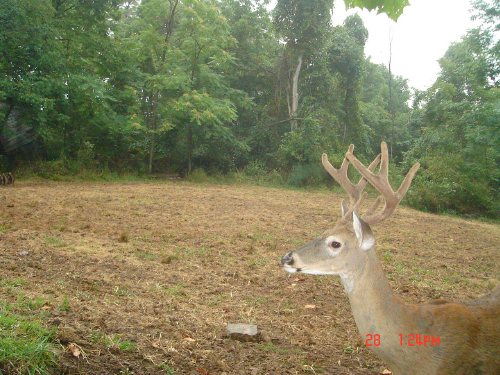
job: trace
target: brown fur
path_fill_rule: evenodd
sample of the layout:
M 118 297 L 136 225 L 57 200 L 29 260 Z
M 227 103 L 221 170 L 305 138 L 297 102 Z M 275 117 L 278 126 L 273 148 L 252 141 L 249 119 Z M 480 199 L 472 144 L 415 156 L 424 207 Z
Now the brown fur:
M 366 251 L 361 249 L 351 224 L 341 222 L 332 230 L 328 230 L 319 238 L 286 255 L 294 260 L 288 269 L 291 273 L 294 267 L 299 271 L 307 273 L 339 274 L 347 292 L 354 317 L 361 337 L 365 339 L 368 334 L 380 336 L 380 347 L 371 346 L 370 349 L 383 359 L 395 375 L 500 375 L 500 302 L 498 298 L 500 286 L 489 295 L 467 304 L 456 303 L 440 300 L 424 304 L 407 304 L 393 294 L 376 254 L 374 247 Z M 418 334 L 432 336 L 440 340 L 439 346 L 423 345 L 409 346 L 407 340 L 400 344 L 400 335 Z M 342 244 L 341 251 L 333 256 L 326 241 L 331 236 Z M 367 223 L 362 223 L 363 231 L 362 240 L 373 236 Z
M 322 154 L 322 163 L 326 170 L 350 195 L 351 207 L 342 204 L 342 218 L 332 230 L 328 230 L 319 238 L 284 256 L 281 263 L 287 272 L 301 272 L 310 274 L 339 275 L 347 293 L 355 321 L 362 338 L 376 336 L 378 345 L 370 346 L 388 365 L 395 375 L 500 375 L 500 288 L 496 289 L 491 295 L 466 304 L 454 303 L 442 300 L 420 305 L 406 304 L 393 294 L 375 251 L 375 239 L 368 223 L 375 224 L 384 220 L 392 214 L 409 187 L 420 163 L 414 163 L 396 193 L 390 185 L 388 175 L 388 148 L 386 142 L 381 142 L 381 158 L 377 156 L 367 169 L 353 154 L 354 145 L 350 145 L 340 169 L 335 169 L 329 162 L 326 154 Z M 376 205 L 372 206 L 365 222 L 356 216 L 356 209 L 361 202 L 363 189 L 368 182 L 381 193 Z M 363 177 L 355 186 L 349 179 L 347 173 L 350 162 Z M 425 343 L 425 336 L 439 339 L 439 345 Z M 424 343 L 419 344 L 406 338 L 422 335 Z M 377 204 L 385 200 L 384 208 L 376 213 Z M 372 173 L 373 168 L 380 161 L 379 173 Z

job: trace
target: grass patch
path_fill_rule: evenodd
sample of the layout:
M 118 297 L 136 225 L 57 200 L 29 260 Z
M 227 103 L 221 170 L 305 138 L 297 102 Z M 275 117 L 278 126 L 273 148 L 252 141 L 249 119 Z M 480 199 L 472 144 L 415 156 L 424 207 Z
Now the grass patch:
M 56 236 L 45 236 L 44 240 L 45 244 L 46 244 L 53 247 L 63 247 L 66 245 L 64 241 L 60 238 Z
M 134 254 L 138 259 L 143 260 L 153 261 L 157 259 L 157 256 L 154 254 L 148 252 L 142 251 L 138 250 L 140 251 L 136 251 Z
M 163 285 L 158 283 L 157 283 L 152 287 L 155 292 L 175 298 L 182 298 L 186 296 L 185 287 L 183 284 L 177 284 L 170 286 Z
M 91 339 L 94 343 L 103 345 L 107 350 L 116 350 L 124 352 L 131 351 L 135 350 L 137 345 L 131 341 L 122 339 L 119 335 L 115 334 L 111 335 L 107 335 L 100 332 L 91 332 Z
M 161 363 L 163 364 L 158 365 L 158 368 L 162 370 L 165 375 L 175 375 L 176 372 L 174 368 L 165 363 Z
M 388 250 L 383 253 L 383 261 L 388 264 L 392 262 L 393 256 L 392 252 L 389 250 Z
M 9 289 L 22 287 L 22 286 L 26 285 L 26 280 L 25 280 L 22 278 L 15 278 L 11 279 L 0 279 L 0 287 L 3 288 L 7 288 Z
M 178 284 L 171 287 L 165 289 L 166 293 L 175 298 L 179 298 L 187 296 L 184 290 L 184 286 L 182 284 Z
M 15 305 L 15 309 L 20 311 L 23 312 L 32 312 L 38 310 L 46 304 L 46 300 L 40 297 L 31 298 L 23 294 L 19 294 Z
M 248 264 L 249 268 L 256 269 L 258 269 L 267 265 L 270 264 L 270 260 L 267 258 L 258 258 L 250 260 Z
M 39 306 L 39 302 L 34 302 L 30 303 L 23 297 L 21 307 L 17 303 L 12 305 L 6 304 L 0 304 L 0 374 L 51 374 L 56 365 L 57 352 L 54 343 L 55 331 L 45 327 L 41 319 L 33 314 L 28 315 L 18 312 L 23 310 L 28 306 L 30 307 Z
M 112 291 L 112 294 L 119 297 L 129 297 L 134 295 L 134 293 L 126 288 L 119 286 L 115 286 Z
M 64 312 L 69 312 L 71 309 L 69 300 L 68 296 L 65 295 L 62 302 L 59 307 L 59 311 Z
M 269 305 L 270 300 L 269 297 L 265 296 L 257 296 L 253 297 L 250 297 L 245 299 L 246 304 L 249 306 L 262 306 Z
M 219 293 L 210 297 L 208 302 L 208 306 L 214 307 L 219 306 L 228 300 L 228 294 L 224 293 Z
M 177 247 L 174 252 L 173 256 L 179 258 L 189 258 L 201 256 L 205 256 L 209 254 L 209 249 L 205 247 L 194 248 L 192 247 L 182 247 L 184 248 Z

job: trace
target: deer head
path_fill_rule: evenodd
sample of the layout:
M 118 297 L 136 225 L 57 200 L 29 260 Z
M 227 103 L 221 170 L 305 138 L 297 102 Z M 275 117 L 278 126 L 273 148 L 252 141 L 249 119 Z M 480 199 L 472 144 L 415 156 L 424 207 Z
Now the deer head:
M 370 226 L 378 223 L 388 218 L 394 211 L 399 203 L 406 193 L 419 167 L 419 163 L 415 164 L 408 173 L 397 191 L 393 191 L 388 179 L 388 151 L 386 143 L 382 141 L 380 153 L 367 168 L 353 154 L 354 146 L 351 144 L 340 168 L 336 169 L 331 165 L 326 154 L 322 154 L 322 162 L 325 169 L 343 188 L 349 195 L 351 203 L 342 202 L 342 216 L 333 228 L 324 232 L 320 237 L 285 255 L 282 259 L 283 268 L 290 273 L 299 272 L 310 274 L 327 274 L 340 275 L 348 290 L 355 274 L 363 271 L 374 248 L 375 240 Z M 363 190 L 368 182 L 381 194 L 363 218 L 358 217 L 357 210 L 364 196 Z M 356 185 L 349 180 L 347 173 L 349 164 L 352 164 L 362 177 Z M 380 162 L 380 168 L 377 174 L 372 172 Z M 383 201 L 383 209 L 377 210 Z

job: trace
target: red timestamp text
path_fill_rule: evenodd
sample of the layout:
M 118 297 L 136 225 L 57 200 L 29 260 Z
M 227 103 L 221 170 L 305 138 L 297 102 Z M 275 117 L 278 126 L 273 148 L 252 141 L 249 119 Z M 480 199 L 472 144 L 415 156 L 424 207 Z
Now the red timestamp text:
M 399 334 L 399 342 L 400 346 L 407 346 L 411 347 L 416 346 L 440 346 L 441 344 L 440 336 L 436 336 L 423 334 L 409 334 L 405 335 L 403 334 Z M 377 333 L 373 334 L 366 334 L 365 343 L 366 347 L 379 347 L 381 344 L 381 335 Z
M 380 346 L 381 340 L 381 338 L 380 334 L 366 334 L 366 336 L 365 345 L 368 347 L 373 346 L 377 347 Z
M 436 336 L 421 334 L 409 334 L 405 335 L 403 334 L 399 334 L 399 340 L 400 346 L 440 346 L 441 342 L 440 341 L 440 336 Z

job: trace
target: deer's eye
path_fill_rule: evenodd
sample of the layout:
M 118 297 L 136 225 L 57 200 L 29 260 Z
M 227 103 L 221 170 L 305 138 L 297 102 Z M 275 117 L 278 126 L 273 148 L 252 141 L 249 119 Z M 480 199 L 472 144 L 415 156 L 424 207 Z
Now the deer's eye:
M 331 247 L 334 248 L 339 248 L 341 247 L 341 243 L 336 241 L 332 241 L 330 244 Z

